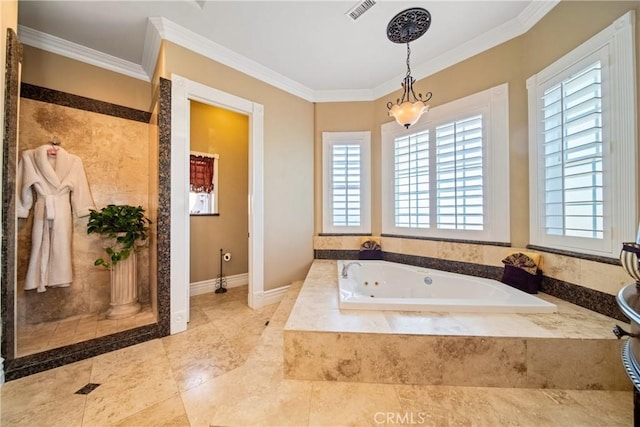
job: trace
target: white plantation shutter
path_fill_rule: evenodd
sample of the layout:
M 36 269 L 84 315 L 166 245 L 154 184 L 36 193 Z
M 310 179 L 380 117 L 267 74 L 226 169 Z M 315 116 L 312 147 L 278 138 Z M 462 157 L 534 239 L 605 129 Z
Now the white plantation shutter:
M 482 230 L 484 222 L 483 141 L 483 115 L 474 115 L 467 118 L 435 126 L 435 145 L 429 146 L 429 129 L 394 139 L 394 185 L 395 227 L 428 228 L 433 224 L 439 229 Z M 435 158 L 435 169 L 430 169 L 430 157 Z M 430 183 L 435 183 L 435 193 L 430 192 Z M 434 212 L 429 211 L 431 206 L 437 207 Z
M 482 230 L 484 221 L 483 143 L 482 114 L 436 127 L 436 184 L 437 228 L 444 229 Z
M 429 205 L 429 132 L 425 131 L 396 139 L 394 144 L 395 172 L 395 225 L 398 227 L 425 228 L 429 227 Z
M 323 132 L 323 233 L 370 233 L 370 132 Z
M 530 245 L 618 259 L 622 243 L 636 238 L 638 197 L 637 142 L 637 113 L 634 54 L 635 50 L 634 14 L 629 12 L 527 80 L 529 104 Z
M 603 239 L 603 155 L 601 63 L 598 61 L 545 91 L 542 98 L 542 120 L 544 152 L 544 178 L 545 228 L 547 234 Z
M 333 210 L 332 221 L 333 226 L 342 227 L 346 227 L 353 226 L 357 227 L 361 225 L 361 158 L 361 147 L 357 144 L 336 144 L 332 146 L 331 160 L 332 168 L 331 184 L 332 210 Z
M 508 84 L 503 84 L 433 108 L 407 131 L 393 122 L 382 125 L 382 230 L 385 235 L 425 237 L 436 239 L 457 239 L 471 241 L 509 242 L 509 163 Z

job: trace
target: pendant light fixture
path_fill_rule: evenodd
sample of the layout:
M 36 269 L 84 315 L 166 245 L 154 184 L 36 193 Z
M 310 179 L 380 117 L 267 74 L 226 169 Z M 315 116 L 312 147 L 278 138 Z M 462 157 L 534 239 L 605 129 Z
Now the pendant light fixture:
M 408 129 L 412 125 L 416 123 L 422 115 L 427 111 L 429 107 L 426 103 L 433 97 L 431 92 L 425 93 L 424 99 L 420 92 L 417 97 L 413 88 L 414 79 L 411 75 L 410 62 L 410 48 L 409 43 L 421 37 L 428 29 L 431 23 L 431 15 L 426 9 L 420 8 L 410 8 L 399 13 L 391 19 L 387 27 L 387 36 L 393 43 L 406 43 L 407 47 L 407 57 L 406 61 L 407 69 L 406 75 L 401 85 L 403 89 L 403 94 L 401 99 L 397 99 L 396 103 L 388 102 L 387 107 L 389 111 L 389 115 L 395 118 L 398 123 Z

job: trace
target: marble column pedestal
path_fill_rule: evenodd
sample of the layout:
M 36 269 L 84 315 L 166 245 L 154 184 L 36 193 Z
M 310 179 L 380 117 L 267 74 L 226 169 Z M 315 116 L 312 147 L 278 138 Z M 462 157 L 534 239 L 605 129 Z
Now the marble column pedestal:
M 136 253 L 134 251 L 127 259 L 119 261 L 111 269 L 111 300 L 109 308 L 106 315 L 108 319 L 120 319 L 132 316 L 140 312 L 141 306 L 138 300 L 137 275 Z

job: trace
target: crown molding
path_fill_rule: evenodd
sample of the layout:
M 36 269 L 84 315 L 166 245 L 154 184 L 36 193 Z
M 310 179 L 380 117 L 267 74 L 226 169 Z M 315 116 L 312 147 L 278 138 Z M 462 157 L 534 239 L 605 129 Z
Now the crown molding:
M 453 49 L 428 61 L 413 67 L 412 74 L 416 81 L 427 77 L 465 60 L 525 33 L 560 2 L 560 0 L 538 1 L 534 0 L 516 17 Z M 406 75 L 403 73 L 381 84 L 373 89 L 374 99 L 378 99 L 391 93 L 400 90 L 400 83 Z
M 400 90 L 400 83 L 404 77 L 403 73 L 371 89 L 353 90 L 313 90 L 297 82 L 171 21 L 163 17 L 149 17 L 148 21 L 142 58 L 142 66 L 24 26 L 18 25 L 19 39 L 25 44 L 145 81 L 150 81 L 154 73 L 162 40 L 167 40 L 301 98 L 311 102 L 346 102 L 373 101 Z M 413 67 L 413 75 L 416 80 L 420 80 L 518 36 L 526 32 L 559 3 L 560 0 L 533 0 L 517 17 L 441 55 Z M 204 3 L 200 0 L 184 0 L 196 7 L 203 7 Z
M 25 26 L 18 25 L 18 32 L 20 41 L 24 44 L 102 68 L 138 79 L 146 81 L 150 81 L 149 76 L 140 65 L 101 52 L 73 42 L 45 33 L 41 32 Z
M 155 27 L 161 38 L 169 41 L 250 76 L 311 102 L 314 102 L 314 91 L 307 87 L 227 48 L 187 29 L 163 17 L 150 19 L 150 21 Z
M 149 78 L 153 77 L 162 41 L 161 33 L 157 30 L 157 26 L 163 24 L 159 22 L 160 18 L 154 18 L 152 17 L 148 19 L 143 50 L 142 61 L 142 67 Z
M 375 99 L 372 89 L 365 89 L 357 90 L 318 90 L 314 91 L 314 95 L 313 102 L 348 102 L 371 101 Z

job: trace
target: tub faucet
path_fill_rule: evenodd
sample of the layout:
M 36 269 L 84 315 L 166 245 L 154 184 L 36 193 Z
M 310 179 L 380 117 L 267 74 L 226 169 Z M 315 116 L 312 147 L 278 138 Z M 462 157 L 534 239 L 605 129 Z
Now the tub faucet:
M 343 264 L 341 275 L 343 278 L 347 278 L 348 276 L 348 271 L 349 267 L 355 264 L 356 265 L 361 266 L 363 265 L 359 262 L 351 262 L 349 263 Z

